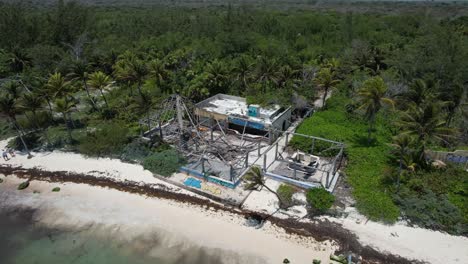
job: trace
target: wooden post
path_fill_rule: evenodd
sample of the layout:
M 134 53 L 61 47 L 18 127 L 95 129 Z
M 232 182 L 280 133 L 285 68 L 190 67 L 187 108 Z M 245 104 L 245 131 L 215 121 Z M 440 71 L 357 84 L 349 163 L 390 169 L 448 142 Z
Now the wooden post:
M 329 173 L 331 172 L 327 171 L 326 180 L 326 182 L 325 187 L 328 188 L 329 188 Z
M 263 166 L 263 170 L 266 171 L 267 167 L 266 163 L 267 165 L 267 154 L 265 153 L 264 157 Z
M 246 153 L 245 164 L 246 169 L 248 167 L 249 153 L 249 152 Z
M 162 130 L 161 121 L 160 120 L 158 121 L 159 131 L 161 142 L 163 139 L 163 134 Z
M 278 147 L 279 143 L 280 142 L 276 143 L 275 148 L 275 160 L 279 159 L 278 158 Z
M 315 138 L 313 138 L 311 150 L 311 154 L 315 153 L 314 152 Z

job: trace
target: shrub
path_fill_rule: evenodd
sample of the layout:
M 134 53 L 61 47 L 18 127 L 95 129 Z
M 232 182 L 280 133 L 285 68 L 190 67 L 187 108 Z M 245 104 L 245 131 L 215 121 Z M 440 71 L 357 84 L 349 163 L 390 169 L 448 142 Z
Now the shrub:
M 335 198 L 333 195 L 323 188 L 312 188 L 307 191 L 306 195 L 306 199 L 309 205 L 312 207 L 313 211 L 315 211 L 319 213 L 323 213 L 327 211 L 333 204 L 335 200 Z
M 453 234 L 462 235 L 468 234 L 468 224 L 464 220 L 461 211 L 449 201 L 446 195 L 438 195 L 428 189 L 426 193 L 419 195 L 415 195 L 408 189 L 403 189 L 395 198 L 398 205 L 402 208 L 405 217 L 413 223 L 429 229 L 442 230 Z
M 139 140 L 137 140 L 130 143 L 125 146 L 120 157 L 122 160 L 127 161 L 143 161 L 145 157 L 146 157 L 151 154 L 151 151 L 147 143 Z
M 52 192 L 59 192 L 60 190 L 60 188 L 58 187 L 56 187 L 52 189 Z
M 181 166 L 185 164 L 184 158 L 178 154 L 175 150 L 171 149 L 169 150 L 165 150 L 161 152 L 156 153 L 144 159 L 143 166 L 146 169 L 154 173 L 159 174 L 163 176 L 168 177 L 172 175 L 172 173 L 177 172 Z
M 23 140 L 24 140 L 29 150 L 31 150 L 40 146 L 41 145 L 40 140 L 40 136 L 36 133 L 32 132 L 27 134 L 23 136 Z M 8 147 L 21 151 L 25 151 L 24 146 L 20 138 L 16 137 L 14 138 L 8 142 Z
M 18 187 L 17 189 L 20 190 L 26 189 L 29 185 L 29 181 L 28 181 L 21 183 Z
M 3 179 L 0 178 L 0 183 L 3 183 Z
M 108 123 L 96 127 L 94 131 L 90 131 L 86 136 L 81 139 L 78 148 L 79 152 L 86 155 L 93 156 L 106 156 L 117 155 L 121 152 L 128 140 L 128 129 L 122 125 L 117 123 Z
M 295 188 L 290 185 L 284 184 L 282 184 L 278 187 L 277 192 L 277 193 L 281 200 L 281 204 L 280 202 L 281 207 L 285 208 L 289 207 L 293 205 L 293 198 L 292 200 L 293 195 L 296 191 L 295 192 Z

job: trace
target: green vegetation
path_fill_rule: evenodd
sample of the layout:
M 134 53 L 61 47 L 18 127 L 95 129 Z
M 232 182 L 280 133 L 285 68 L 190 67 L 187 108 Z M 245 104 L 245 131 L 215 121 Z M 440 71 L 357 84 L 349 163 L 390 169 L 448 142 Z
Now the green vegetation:
M 264 188 L 275 195 L 277 197 L 280 209 L 281 208 L 287 208 L 287 204 L 285 203 L 280 195 L 265 184 L 265 178 L 262 169 L 258 166 L 253 166 L 244 176 L 242 179 L 245 183 L 244 188 L 246 190 L 255 190 L 260 188 Z
M 30 183 L 28 182 L 30 181 L 25 181 L 27 182 L 24 182 L 20 184 L 19 185 L 17 188 L 18 190 L 22 190 L 28 188 Z
M 177 172 L 181 166 L 185 165 L 185 161 L 183 157 L 178 154 L 175 150 L 169 149 L 171 150 L 165 150 L 151 155 L 145 158 L 143 162 L 143 167 L 148 170 L 152 172 L 163 176 L 168 177 L 172 175 L 172 173 Z
M 0 178 L 0 183 L 3 183 L 4 180 Z
M 313 212 L 316 213 L 320 213 L 318 214 L 324 213 L 329 209 L 330 209 L 333 204 L 335 200 L 335 197 L 326 190 L 323 188 L 312 188 L 307 191 L 306 195 L 306 199 L 308 203 L 311 207 Z
M 54 187 L 52 190 L 52 192 L 59 192 L 60 191 L 60 187 Z
M 290 185 L 285 184 L 281 184 L 276 191 L 282 202 L 282 206 L 285 208 L 287 208 L 293 205 L 293 196 L 296 191 L 294 187 Z
M 121 124 L 115 123 L 110 123 L 106 124 L 103 124 L 93 128 L 88 127 L 87 135 L 83 137 L 80 140 L 78 147 L 79 152 L 91 156 L 108 156 L 119 155 L 127 142 L 128 142 L 129 130 Z
M 150 170 L 165 175 L 175 170 L 183 162 L 175 151 L 156 138 L 147 144 L 135 139 L 147 126 L 141 125 L 169 94 L 177 92 L 196 102 L 218 93 L 225 93 L 246 97 L 249 103 L 291 105 L 300 113 L 316 99 L 318 94 L 333 94 L 331 98 L 323 101 L 324 107 L 301 125 L 298 132 L 344 142 L 347 161 L 346 173 L 360 212 L 374 220 L 395 221 L 399 215 L 424 226 L 462 233 L 467 214 L 466 173 L 455 167 L 438 170 L 432 166 L 425 150 L 442 148 L 450 150 L 468 145 L 468 107 L 466 99 L 468 68 L 468 20 L 466 16 L 435 17 L 422 12 L 395 14 L 344 13 L 289 10 L 262 10 L 240 6 L 217 7 L 203 9 L 158 7 L 145 9 L 122 7 L 111 8 L 88 6 L 66 1 L 59 1 L 46 9 L 15 3 L 0 3 L 0 138 L 16 136 L 8 145 L 21 150 L 59 148 L 96 156 L 110 156 L 143 163 Z M 313 152 L 329 158 L 337 153 L 327 143 L 317 143 Z M 295 148 L 310 152 L 311 142 L 295 137 L 290 143 Z M 264 182 L 260 171 L 252 179 L 250 187 L 259 186 Z M 423 215 L 432 207 L 434 215 Z M 448 179 L 449 173 L 458 176 Z

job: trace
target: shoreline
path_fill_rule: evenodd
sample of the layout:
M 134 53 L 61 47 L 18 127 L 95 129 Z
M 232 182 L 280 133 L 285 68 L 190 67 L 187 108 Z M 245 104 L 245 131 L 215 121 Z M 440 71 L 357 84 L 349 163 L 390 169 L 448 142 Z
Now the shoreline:
M 169 203 L 173 207 L 178 209 L 196 206 L 193 210 L 199 212 L 208 217 L 221 213 L 231 215 L 225 222 L 231 222 L 236 219 L 235 226 L 243 226 L 247 216 L 254 215 L 264 218 L 268 218 L 264 227 L 257 229 L 253 227 L 245 227 L 256 232 L 272 232 L 276 237 L 279 233 L 285 238 L 303 242 L 311 239 L 316 243 L 325 243 L 327 255 L 314 258 L 327 262 L 329 256 L 336 248 L 336 253 L 347 253 L 352 252 L 363 258 L 363 263 L 418 263 L 414 260 L 408 260 L 399 256 L 379 252 L 369 246 L 362 246 L 355 235 L 338 224 L 327 221 L 308 221 L 300 222 L 296 220 L 279 218 L 262 213 L 245 210 L 230 208 L 206 199 L 185 194 L 175 193 L 166 189 L 128 181 L 121 182 L 106 178 L 98 178 L 94 176 L 64 172 L 52 172 L 35 169 L 25 169 L 6 166 L 0 166 L 0 174 L 5 175 L 7 180 L 0 185 L 0 189 L 6 187 L 5 183 L 10 179 L 16 179 L 14 187 L 25 179 L 30 180 L 32 185 L 45 184 L 51 187 L 58 184 L 64 187 L 70 185 L 74 188 L 94 189 L 98 188 L 100 192 L 109 191 L 114 195 L 120 197 L 132 195 L 145 200 L 154 200 L 165 203 Z M 313 255 L 313 251 L 308 248 L 307 255 Z M 310 263 L 314 257 L 303 260 Z M 338 247 L 333 249 L 332 245 L 337 243 Z M 295 259 L 291 256 L 284 256 L 291 260 Z M 314 252 L 320 254 L 322 250 Z M 275 263 L 281 259 L 274 259 Z
M 84 184 L 40 181 L 32 180 L 28 188 L 21 191 L 16 190 L 17 185 L 25 180 L 10 174 L 0 186 L 0 196 L 2 201 L 0 207 L 35 210 L 34 219 L 47 227 L 77 230 L 91 226 L 101 226 L 114 232 L 123 239 L 128 240 L 135 239 L 149 233 L 164 234 L 166 244 L 173 245 L 183 245 L 189 247 L 201 247 L 209 252 L 222 251 L 224 256 L 229 257 L 222 263 L 280 263 L 284 258 L 288 258 L 294 263 L 308 263 L 315 259 L 326 260 L 333 251 L 333 246 L 328 242 L 318 242 L 310 238 L 305 238 L 283 232 L 273 224 L 266 224 L 260 229 L 243 225 L 244 219 L 237 214 L 230 213 L 224 210 L 205 209 L 191 203 L 184 203 L 126 192 Z M 57 186 L 61 188 L 60 192 L 51 192 L 52 188 Z M 258 248 L 258 244 L 264 245 Z
M 312 237 L 315 241 L 332 240 L 341 247 L 335 252 L 346 254 L 351 252 L 365 259 L 365 263 L 415 263 L 419 262 L 456 264 L 468 262 L 468 238 L 449 235 L 441 232 L 416 227 L 412 227 L 400 222 L 390 225 L 366 220 L 365 216 L 358 213 L 354 207 L 345 208 L 346 217 L 331 217 L 327 216 L 314 219 L 305 218 L 306 210 L 305 206 L 296 206 L 290 210 L 277 212 L 277 202 L 275 196 L 265 190 L 256 191 L 251 193 L 241 209 L 230 205 L 224 205 L 212 200 L 154 177 L 152 173 L 144 169 L 140 165 L 125 163 L 117 159 L 103 158 L 90 158 L 76 153 L 57 151 L 50 152 L 33 152 L 34 157 L 28 160 L 24 153 L 18 152 L 15 158 L 8 161 L 0 161 L 0 174 L 12 175 L 16 174 L 22 178 L 68 185 L 72 184 L 84 185 L 92 189 L 97 185 L 120 193 L 119 197 L 132 193 L 139 197 L 171 203 L 171 207 L 188 207 L 197 213 L 204 212 L 215 212 L 232 214 L 244 226 L 247 215 L 258 219 L 268 217 L 268 223 L 274 226 L 282 232 L 303 238 Z M 267 180 L 271 188 L 275 188 L 278 182 Z M 4 140 L 0 142 L 1 147 L 5 147 L 8 141 Z M 0 193 L 3 184 L 0 183 Z M 330 262 L 327 257 L 325 263 Z M 274 212 L 274 217 L 269 216 Z M 230 218 L 225 222 L 231 222 Z

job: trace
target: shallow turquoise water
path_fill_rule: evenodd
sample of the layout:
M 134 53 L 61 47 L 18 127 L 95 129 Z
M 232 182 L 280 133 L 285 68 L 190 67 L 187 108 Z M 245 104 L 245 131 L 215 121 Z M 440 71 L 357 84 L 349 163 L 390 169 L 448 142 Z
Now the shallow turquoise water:
M 53 264 L 57 263 L 90 264 L 125 264 L 129 263 L 136 264 L 145 264 L 149 263 L 156 264 L 189 263 L 220 263 L 220 259 L 210 255 L 200 249 L 185 249 L 165 247 L 154 238 L 150 242 L 146 239 L 127 241 L 119 241 L 111 236 L 104 234 L 96 235 L 93 228 L 74 231 L 68 230 L 49 229 L 41 227 L 31 221 L 32 212 L 0 213 L 0 263 L 5 264 Z

